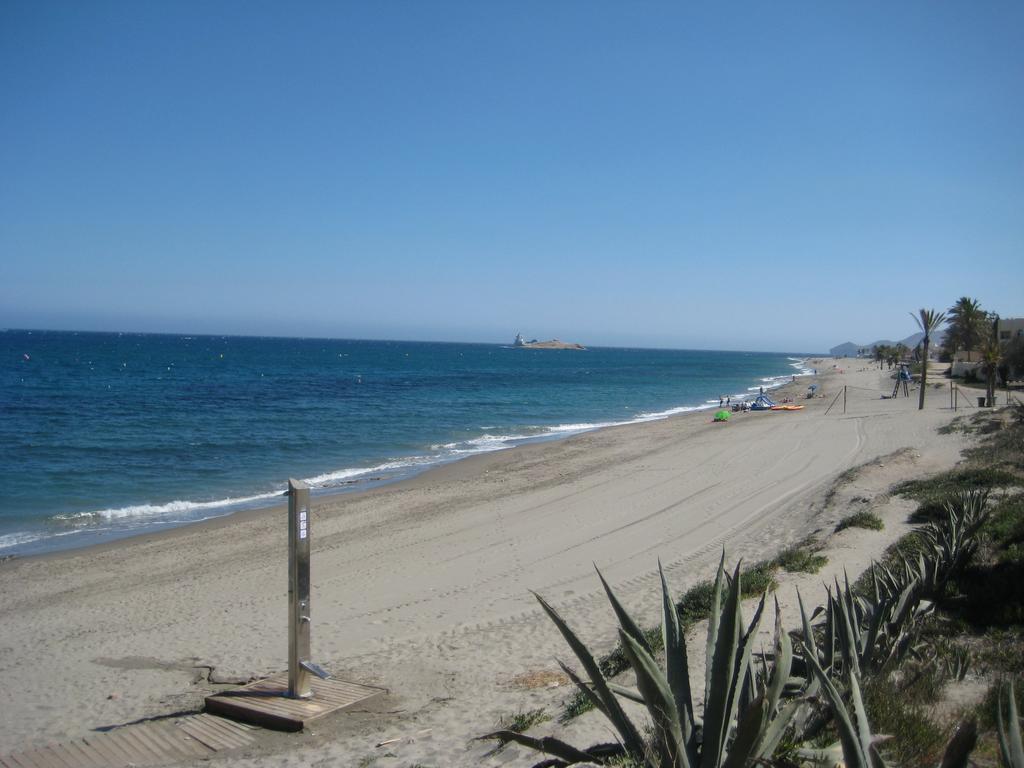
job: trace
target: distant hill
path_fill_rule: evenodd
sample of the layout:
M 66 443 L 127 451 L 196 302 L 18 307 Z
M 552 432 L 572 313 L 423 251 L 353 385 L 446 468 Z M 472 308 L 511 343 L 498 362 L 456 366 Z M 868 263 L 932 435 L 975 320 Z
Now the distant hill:
M 852 342 L 848 342 L 835 346 L 829 350 L 831 357 L 855 357 L 860 349 L 870 350 L 877 346 L 893 346 L 899 342 L 911 349 L 915 348 L 923 339 L 924 333 L 919 331 L 899 341 L 886 340 L 879 340 L 865 344 L 856 344 Z M 944 337 L 944 332 L 940 331 L 933 336 L 933 342 L 934 346 L 940 346 Z
M 831 357 L 853 357 L 857 356 L 859 350 L 863 348 L 862 345 L 858 345 L 851 342 L 847 342 L 830 348 L 829 353 Z

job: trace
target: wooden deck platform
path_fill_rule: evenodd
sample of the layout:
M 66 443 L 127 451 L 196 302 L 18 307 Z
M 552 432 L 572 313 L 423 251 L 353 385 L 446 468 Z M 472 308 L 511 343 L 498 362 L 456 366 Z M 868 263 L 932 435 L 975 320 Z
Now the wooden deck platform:
M 94 733 L 79 739 L 0 756 L 0 768 L 127 768 L 131 766 L 156 766 L 208 758 L 217 753 L 242 747 L 253 741 L 257 732 L 256 725 L 286 731 L 300 731 L 312 720 L 386 693 L 384 689 L 333 679 L 312 681 L 313 699 L 305 700 L 287 698 L 287 672 L 237 689 L 226 691 L 206 697 L 206 713 L 143 722 Z
M 307 723 L 320 717 L 370 700 L 388 691 L 384 689 L 335 679 L 322 680 L 314 678 L 311 683 L 313 698 L 304 700 L 289 698 L 285 695 L 288 689 L 287 672 L 252 683 L 241 688 L 217 693 L 206 698 L 206 712 L 276 730 L 291 731 L 302 731 Z
M 80 739 L 7 755 L 0 755 L 0 768 L 126 768 L 130 766 L 154 766 L 206 758 L 216 753 L 244 746 L 253 740 L 256 728 L 204 713 L 119 727 L 108 731 L 94 733 Z

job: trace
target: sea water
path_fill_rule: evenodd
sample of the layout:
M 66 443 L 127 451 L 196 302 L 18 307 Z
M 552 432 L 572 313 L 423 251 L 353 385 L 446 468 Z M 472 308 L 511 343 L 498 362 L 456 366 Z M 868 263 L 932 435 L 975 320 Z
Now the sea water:
M 805 372 L 800 354 L 607 348 L 568 350 L 515 349 L 508 345 L 9 330 L 0 334 L 0 555 L 26 554 L 84 545 L 280 502 L 288 476 L 305 479 L 319 494 L 366 488 L 467 456 L 611 425 L 662 418 L 675 413 L 718 406 L 719 396 L 741 398 Z

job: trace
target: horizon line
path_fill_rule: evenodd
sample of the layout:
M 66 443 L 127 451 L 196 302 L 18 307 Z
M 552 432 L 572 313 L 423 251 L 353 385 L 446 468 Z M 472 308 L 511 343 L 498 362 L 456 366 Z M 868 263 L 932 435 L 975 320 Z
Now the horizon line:
M 60 328 L 0 327 L 0 333 L 18 332 L 37 333 L 59 333 L 144 336 L 169 336 L 189 338 L 214 338 L 318 340 L 326 341 L 403 343 L 412 344 L 424 343 L 506 347 L 513 348 L 512 342 L 490 341 L 459 341 L 428 339 L 362 338 L 316 335 L 265 334 L 160 331 L 107 330 Z M 815 352 L 786 350 L 721 349 L 716 348 L 627 345 L 595 345 L 584 345 L 586 349 L 625 349 L 694 352 L 717 352 L 798 355 L 806 357 L 832 357 L 828 351 Z

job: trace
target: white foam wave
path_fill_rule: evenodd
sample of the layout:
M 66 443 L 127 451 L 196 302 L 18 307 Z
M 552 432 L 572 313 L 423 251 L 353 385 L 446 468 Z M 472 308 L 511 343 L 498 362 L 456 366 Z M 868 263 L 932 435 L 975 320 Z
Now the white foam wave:
M 630 422 L 626 421 L 609 421 L 605 422 L 569 423 L 547 427 L 548 433 L 557 434 L 590 431 L 596 429 L 622 425 Z
M 807 360 L 802 358 L 786 358 L 791 361 L 790 365 L 799 371 L 794 375 L 801 377 L 811 376 L 815 375 L 815 370 L 807 365 Z
M 22 546 L 45 538 L 48 535 L 44 533 L 15 532 L 15 533 L 0 535 L 0 551 Z
M 330 488 L 348 484 L 360 479 L 364 479 L 368 476 L 376 475 L 433 463 L 436 459 L 429 456 L 413 456 L 391 461 L 370 467 L 347 468 L 304 479 L 304 482 L 314 488 Z
M 79 522 L 86 523 L 97 520 L 114 520 L 139 517 L 157 517 L 186 514 L 202 511 L 252 504 L 280 497 L 280 492 L 253 495 L 245 497 L 231 498 L 205 502 L 197 502 L 182 500 L 176 500 L 160 505 L 149 504 L 131 505 L 123 507 L 86 512 L 70 513 L 55 515 L 53 519 L 68 522 Z

